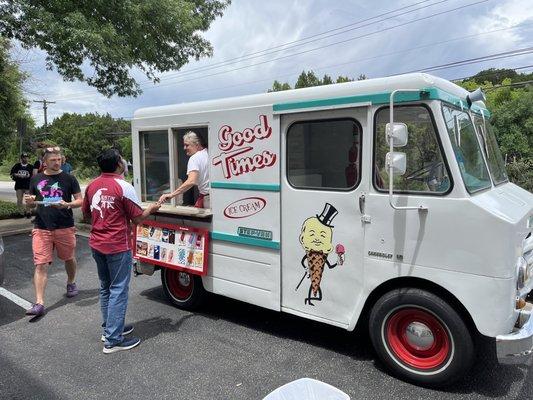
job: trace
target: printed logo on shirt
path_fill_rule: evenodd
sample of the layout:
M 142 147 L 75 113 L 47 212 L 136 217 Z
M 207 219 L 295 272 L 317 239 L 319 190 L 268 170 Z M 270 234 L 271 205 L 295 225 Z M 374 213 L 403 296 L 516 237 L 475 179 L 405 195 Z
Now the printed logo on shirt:
M 92 198 L 90 207 L 91 213 L 94 209 L 98 211 L 102 219 L 104 218 L 103 213 L 103 209 L 115 209 L 114 204 L 116 197 L 114 196 L 105 195 L 101 192 L 107 191 L 107 188 L 101 188 L 97 190 Z
M 16 178 L 23 179 L 28 179 L 31 177 L 29 171 L 20 169 L 22 170 L 18 170 L 14 175 Z
M 63 196 L 63 191 L 58 182 L 56 182 L 52 185 L 48 187 L 48 180 L 45 179 L 40 181 L 37 185 L 37 188 L 45 203 L 56 203 L 61 201 Z

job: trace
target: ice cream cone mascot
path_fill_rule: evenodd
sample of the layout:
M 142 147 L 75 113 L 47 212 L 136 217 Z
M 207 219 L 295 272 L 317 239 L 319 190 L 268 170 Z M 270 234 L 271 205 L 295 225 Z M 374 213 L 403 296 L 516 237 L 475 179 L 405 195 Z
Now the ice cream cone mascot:
M 304 276 L 296 288 L 297 290 L 305 277 L 309 278 L 311 282 L 309 289 L 308 296 L 305 300 L 305 304 L 313 305 L 312 300 L 322 301 L 322 291 L 320 287 L 325 264 L 331 269 L 344 262 L 344 247 L 341 245 L 337 245 L 337 249 L 342 251 L 342 257 L 338 253 L 338 262 L 334 264 L 330 264 L 328 260 L 328 255 L 332 252 L 333 248 L 332 235 L 333 237 L 333 228 L 332 221 L 338 213 L 335 207 L 328 203 L 326 203 L 321 214 L 307 219 L 303 223 L 299 240 L 306 253 L 303 257 L 301 261 L 302 266 L 307 270 Z

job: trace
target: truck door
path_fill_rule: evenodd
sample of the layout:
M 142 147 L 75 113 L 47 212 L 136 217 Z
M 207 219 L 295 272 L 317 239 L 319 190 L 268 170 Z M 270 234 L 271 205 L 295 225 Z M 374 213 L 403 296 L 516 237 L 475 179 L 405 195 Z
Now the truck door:
M 347 326 L 352 316 L 363 286 L 362 252 L 363 248 L 364 229 L 359 208 L 359 200 L 369 179 L 362 162 L 367 133 L 368 106 L 333 110 L 281 115 L 282 152 L 281 181 L 281 195 L 282 235 L 281 246 L 282 268 L 282 307 L 284 311 L 339 326 Z

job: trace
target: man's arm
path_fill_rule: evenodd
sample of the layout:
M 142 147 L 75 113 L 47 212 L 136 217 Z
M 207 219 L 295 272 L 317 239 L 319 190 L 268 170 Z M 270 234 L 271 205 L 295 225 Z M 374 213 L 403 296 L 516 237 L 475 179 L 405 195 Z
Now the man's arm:
M 135 217 L 131 218 L 132 222 L 137 225 L 147 218 L 151 214 L 156 212 L 161 206 L 162 205 L 158 202 L 150 204 L 150 205 L 139 215 Z
M 85 191 L 83 200 L 82 205 L 82 211 L 81 209 L 84 218 L 86 221 L 90 221 L 91 219 L 91 213 L 89 200 L 88 191 L 88 186 Z
M 17 164 L 13 165 L 13 166 L 10 171 L 10 175 L 11 179 L 15 180 L 14 175 Z

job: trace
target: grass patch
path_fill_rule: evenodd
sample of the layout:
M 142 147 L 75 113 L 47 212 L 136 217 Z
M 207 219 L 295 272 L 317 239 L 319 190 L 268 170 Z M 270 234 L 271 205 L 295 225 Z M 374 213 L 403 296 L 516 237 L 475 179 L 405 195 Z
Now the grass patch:
M 0 200 L 0 220 L 3 219 L 7 219 L 11 218 L 20 217 L 19 210 L 16 204 L 16 203 L 11 202 L 3 201 Z

